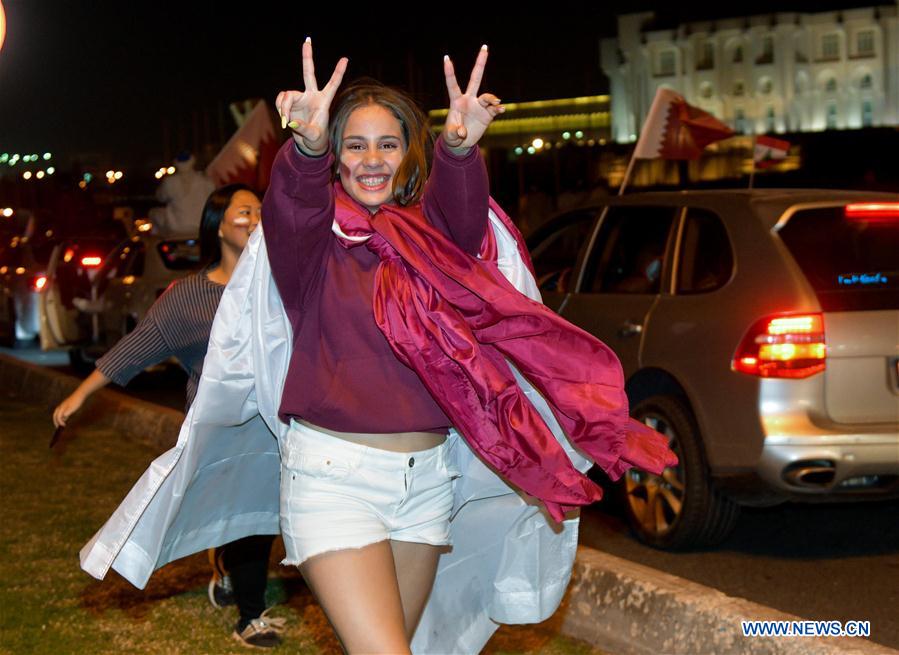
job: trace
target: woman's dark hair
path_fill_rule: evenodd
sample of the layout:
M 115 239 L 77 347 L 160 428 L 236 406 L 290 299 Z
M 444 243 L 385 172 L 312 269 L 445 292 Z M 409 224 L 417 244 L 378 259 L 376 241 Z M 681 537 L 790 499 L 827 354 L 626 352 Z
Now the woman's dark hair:
M 213 191 L 208 198 L 203 208 L 199 234 L 201 263 L 207 267 L 220 263 L 221 257 L 221 250 L 220 239 L 218 234 L 220 225 L 226 210 L 231 203 L 233 196 L 240 191 L 248 191 L 255 194 L 255 190 L 244 184 L 235 183 L 221 187 Z
M 352 83 L 341 92 L 336 102 L 337 110 L 331 122 L 330 138 L 336 155 L 335 173 L 339 164 L 343 133 L 347 120 L 355 109 L 373 104 L 381 106 L 391 112 L 400 123 L 406 147 L 406 153 L 393 179 L 392 192 L 397 205 L 404 206 L 417 202 L 424 190 L 433 144 L 425 115 L 412 98 L 402 91 L 388 87 L 375 80 L 364 78 Z

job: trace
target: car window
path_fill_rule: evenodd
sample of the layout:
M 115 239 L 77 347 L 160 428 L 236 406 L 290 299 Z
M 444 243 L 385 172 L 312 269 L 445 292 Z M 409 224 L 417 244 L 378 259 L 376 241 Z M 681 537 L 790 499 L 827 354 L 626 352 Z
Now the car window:
M 200 247 L 197 239 L 178 239 L 160 242 L 157 247 L 162 260 L 166 268 L 170 270 L 197 270 L 201 267 L 200 254 Z
M 680 260 L 676 290 L 678 294 L 706 293 L 720 288 L 726 284 L 732 276 L 734 260 L 731 245 L 725 228 L 721 220 L 715 213 L 708 210 L 690 207 L 688 211 L 681 239 Z
M 571 291 L 573 272 L 580 249 L 586 245 L 596 218 L 596 210 L 592 209 L 572 212 L 559 217 L 536 235 L 536 243 L 532 240 L 531 253 L 540 291 L 559 292 Z
M 899 310 L 899 210 L 892 213 L 854 216 L 847 207 L 830 207 L 798 210 L 777 233 L 794 258 L 814 290 L 824 311 Z
M 636 207 L 611 207 L 603 222 L 585 271 L 585 293 L 655 294 L 659 293 L 667 243 L 675 214 L 675 208 L 654 206 Z
M 144 268 L 146 245 L 140 241 L 132 241 L 123 249 L 119 256 L 121 262 L 118 267 L 117 277 L 134 276 L 143 276 Z

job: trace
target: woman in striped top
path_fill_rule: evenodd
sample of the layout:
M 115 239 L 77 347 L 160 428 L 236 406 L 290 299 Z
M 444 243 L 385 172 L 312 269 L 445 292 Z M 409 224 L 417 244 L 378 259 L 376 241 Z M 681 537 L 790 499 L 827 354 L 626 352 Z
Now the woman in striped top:
M 135 329 L 96 362 L 96 370 L 68 397 L 56 407 L 53 416 L 55 426 L 65 426 L 67 421 L 93 393 L 112 382 L 123 386 L 144 369 L 173 357 L 189 375 L 186 392 L 188 409 L 195 398 L 214 317 L 225 288 L 252 231 L 260 220 L 261 202 L 254 192 L 244 185 L 232 184 L 213 191 L 204 206 L 200 230 L 201 257 L 207 265 L 203 270 L 172 283 L 151 307 Z M 221 560 L 229 575 L 240 616 L 234 635 L 240 640 L 256 646 L 270 647 L 280 643 L 280 637 L 263 614 L 268 561 L 274 536 L 260 535 L 237 540 L 220 549 L 216 564 Z M 221 574 L 217 574 L 210 585 L 210 600 L 217 606 L 228 603 L 227 586 L 223 587 Z

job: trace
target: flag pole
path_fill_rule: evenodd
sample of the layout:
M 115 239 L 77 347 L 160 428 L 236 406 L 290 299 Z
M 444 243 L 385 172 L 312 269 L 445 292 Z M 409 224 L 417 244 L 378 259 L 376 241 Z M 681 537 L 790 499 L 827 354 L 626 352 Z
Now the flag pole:
M 751 158 L 751 169 L 748 189 L 752 190 L 754 186 L 754 179 L 756 170 L 755 153 L 756 140 L 756 136 L 757 135 L 753 134 L 752 139 L 750 156 Z
M 636 152 L 636 146 L 630 158 L 625 174 L 618 191 L 618 196 L 622 196 L 630 180 L 637 157 L 635 156 Z

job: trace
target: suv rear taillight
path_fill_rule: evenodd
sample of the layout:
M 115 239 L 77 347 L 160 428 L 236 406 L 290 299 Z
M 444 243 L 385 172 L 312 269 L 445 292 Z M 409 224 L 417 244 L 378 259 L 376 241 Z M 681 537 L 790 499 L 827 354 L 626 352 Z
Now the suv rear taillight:
M 844 209 L 844 214 L 847 219 L 851 219 L 876 222 L 877 221 L 894 221 L 899 220 L 899 203 L 895 202 L 870 202 L 868 203 L 857 203 L 846 205 Z
M 785 378 L 805 378 L 825 370 L 826 350 L 823 315 L 819 313 L 812 314 L 767 316 L 754 323 L 741 342 L 732 361 L 733 370 L 762 377 Z
M 82 268 L 95 268 L 99 267 L 102 263 L 102 257 L 96 256 L 84 256 L 80 261 Z
M 41 291 L 45 286 L 48 278 L 44 275 L 38 275 L 33 279 L 32 283 L 32 287 L 34 291 Z

